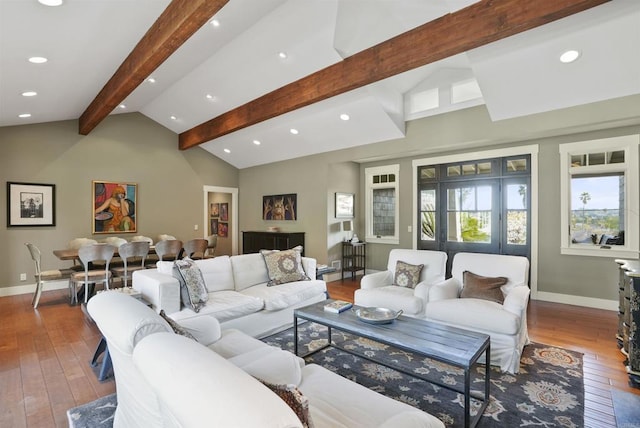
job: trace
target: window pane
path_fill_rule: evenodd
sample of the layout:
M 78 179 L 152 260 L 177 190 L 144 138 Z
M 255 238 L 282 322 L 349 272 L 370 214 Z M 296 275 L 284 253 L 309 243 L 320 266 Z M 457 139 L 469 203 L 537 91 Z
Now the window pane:
M 605 164 L 605 153 L 593 153 L 589 154 L 589 165 L 601 165 Z
M 478 186 L 476 187 L 470 187 L 451 189 L 448 190 L 447 236 L 448 241 L 461 242 L 491 243 L 491 209 L 492 191 L 491 186 Z
M 527 210 L 508 210 L 507 215 L 507 244 L 512 245 L 527 245 Z
M 522 158 L 524 159 L 511 159 L 507 160 L 507 172 L 511 172 L 526 171 L 527 169 L 527 159 Z
M 435 240 L 436 226 L 436 214 L 435 210 L 436 194 L 435 189 L 430 190 L 421 190 L 421 240 Z
M 624 229 L 624 176 L 622 172 L 614 175 L 586 176 L 574 176 L 571 180 L 571 209 L 570 234 L 572 243 L 606 243 L 607 239 L 618 236 L 620 231 Z
M 507 187 L 507 210 L 522 209 L 526 209 L 527 193 L 527 186 L 524 184 L 508 184 Z
M 478 174 L 491 174 L 492 170 L 492 166 L 491 162 L 483 162 L 477 164 Z
M 420 178 L 423 179 L 432 179 L 436 177 L 436 168 L 434 167 L 425 167 L 420 170 Z
M 625 161 L 624 152 L 625 154 L 624 150 L 620 150 L 622 151 L 616 151 L 608 153 L 609 158 L 608 162 L 609 164 L 618 163 L 624 163 Z
M 459 176 L 461 175 L 460 166 L 458 165 L 454 166 L 448 166 L 447 169 L 447 176 Z
M 586 156 L 584 155 L 571 155 L 571 166 L 574 167 L 582 166 L 586 166 Z
M 373 189 L 373 226 L 372 230 L 374 235 L 379 236 L 395 236 L 395 211 L 396 197 L 394 188 L 387 189 Z
M 462 168 L 463 175 L 475 175 L 476 173 L 476 168 L 475 164 L 465 164 L 467 165 L 463 165 Z

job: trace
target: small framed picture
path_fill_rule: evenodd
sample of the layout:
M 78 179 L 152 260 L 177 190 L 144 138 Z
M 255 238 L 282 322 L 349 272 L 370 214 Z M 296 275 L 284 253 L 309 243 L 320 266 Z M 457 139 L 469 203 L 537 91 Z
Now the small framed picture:
M 55 184 L 49 184 L 7 182 L 7 227 L 26 227 L 55 226 Z
M 220 204 L 218 203 L 211 203 L 210 206 L 210 214 L 211 218 L 218 218 L 219 216 L 220 208 Z
M 352 193 L 347 193 L 335 192 L 335 218 L 354 218 L 354 199 L 355 195 Z
M 222 238 L 227 238 L 228 236 L 228 223 L 219 223 L 218 226 L 218 236 Z

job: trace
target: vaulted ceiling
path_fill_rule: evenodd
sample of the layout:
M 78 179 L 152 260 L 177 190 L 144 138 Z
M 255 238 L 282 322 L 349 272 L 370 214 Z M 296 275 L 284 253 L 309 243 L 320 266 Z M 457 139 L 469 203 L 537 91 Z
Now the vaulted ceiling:
M 0 0 L 0 126 L 79 119 L 79 133 L 88 134 L 109 114 L 139 112 L 179 134 L 180 149 L 199 146 L 239 168 L 403 137 L 406 121 L 485 103 L 492 120 L 496 121 L 640 93 L 640 2 L 633 0 L 539 0 L 535 2 L 516 0 L 213 0 L 65 0 L 61 6 L 49 7 L 32 0 Z M 570 48 L 579 51 L 579 59 L 569 64 L 560 63 L 558 56 Z M 49 59 L 45 64 L 32 64 L 27 59 L 36 55 Z M 32 90 L 37 96 L 23 96 Z

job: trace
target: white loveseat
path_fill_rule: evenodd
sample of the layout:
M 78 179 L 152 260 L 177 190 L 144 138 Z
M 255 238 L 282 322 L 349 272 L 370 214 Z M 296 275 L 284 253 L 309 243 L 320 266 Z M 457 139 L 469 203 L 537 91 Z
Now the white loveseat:
M 264 337 L 290 326 L 293 322 L 293 310 L 326 299 L 326 282 L 316 279 L 316 259 L 305 257 L 301 258 L 302 267 L 310 280 L 298 281 L 272 286 L 267 286 L 269 279 L 267 268 L 262 255 L 256 253 L 231 256 L 221 256 L 195 261 L 203 276 L 209 295 L 208 304 L 197 313 L 181 304 L 179 281 L 172 274 L 173 262 L 158 262 L 158 268 L 133 272 L 133 288 L 139 291 L 158 313 L 163 310 L 173 318 L 179 320 L 203 316 L 215 317 L 225 329 L 236 328 L 254 337 Z
M 246 427 L 302 427 L 296 415 L 278 396 L 257 380 L 296 385 L 308 400 L 310 416 L 316 428 L 330 427 L 441 428 L 445 425 L 436 418 L 422 411 L 368 389 L 314 364 L 305 365 L 304 361 L 290 353 L 270 346 L 237 330 L 221 330 L 218 322 L 213 317 L 201 317 L 182 320 L 180 324 L 196 337 L 197 341 L 174 334 L 170 325 L 151 309 L 132 297 L 111 291 L 99 294 L 89 301 L 88 310 L 106 339 L 113 364 L 118 402 L 113 424 L 114 428 L 131 427 L 199 427 L 203 426 Z

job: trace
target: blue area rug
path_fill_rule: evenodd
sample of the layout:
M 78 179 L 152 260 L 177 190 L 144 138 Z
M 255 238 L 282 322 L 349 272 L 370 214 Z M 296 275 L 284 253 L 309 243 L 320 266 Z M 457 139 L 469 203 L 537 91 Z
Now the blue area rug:
M 483 428 L 498 428 L 530 426 L 579 428 L 584 426 L 584 394 L 582 354 L 547 345 L 531 344 L 526 347 L 522 358 L 520 372 L 515 375 L 502 373 L 496 368 L 491 368 L 491 400 L 477 426 Z M 439 418 L 448 427 L 462 427 L 464 423 L 463 409 L 464 403 L 462 395 L 418 379 L 335 348 L 329 347 L 306 358 L 307 363 L 315 363 L 382 394 L 421 409 Z M 462 388 L 463 376 L 462 370 L 366 339 L 358 338 L 333 329 L 331 338 L 342 347 L 404 369 L 438 380 L 442 383 Z M 305 345 L 298 349 L 303 354 L 321 347 L 326 343 L 327 332 L 325 327 L 308 322 L 299 326 L 300 343 Z M 292 352 L 294 345 L 293 328 L 263 339 L 267 343 Z M 481 392 L 484 385 L 484 365 L 476 365 L 472 377 L 472 391 Z M 472 400 L 472 406 L 479 407 L 479 402 Z
M 640 428 L 640 396 L 628 392 L 617 390 L 612 390 L 611 392 L 614 410 L 617 426 L 619 428 Z
M 114 393 L 91 402 L 68 410 L 67 415 L 70 428 L 111 428 L 113 425 L 113 419 L 117 403 L 116 393 Z

